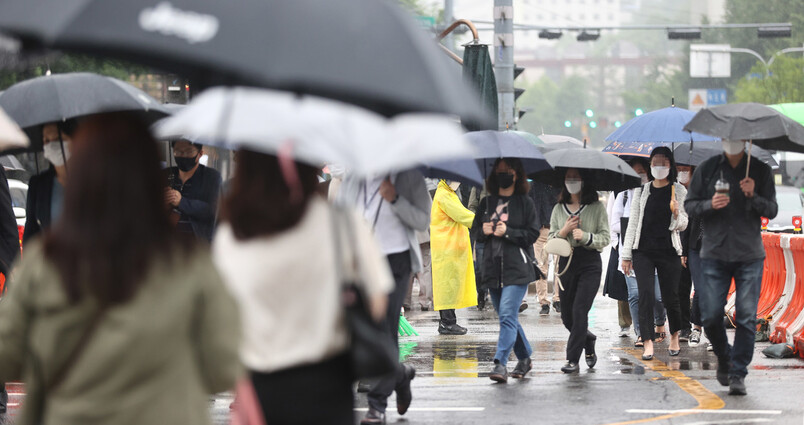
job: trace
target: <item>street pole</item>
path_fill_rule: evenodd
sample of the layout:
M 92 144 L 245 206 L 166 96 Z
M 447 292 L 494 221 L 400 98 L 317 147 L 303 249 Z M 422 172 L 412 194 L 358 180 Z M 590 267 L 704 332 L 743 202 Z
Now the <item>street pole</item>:
M 444 25 L 450 25 L 454 20 L 454 0 L 444 0 Z M 455 45 L 454 37 L 451 33 L 444 38 L 444 43 L 449 50 L 453 52 L 456 50 Z
M 513 0 L 494 0 L 494 52 L 495 74 L 498 91 L 499 107 L 499 130 L 514 129 L 515 124 L 514 115 L 514 89 L 513 85 L 514 77 L 513 48 Z

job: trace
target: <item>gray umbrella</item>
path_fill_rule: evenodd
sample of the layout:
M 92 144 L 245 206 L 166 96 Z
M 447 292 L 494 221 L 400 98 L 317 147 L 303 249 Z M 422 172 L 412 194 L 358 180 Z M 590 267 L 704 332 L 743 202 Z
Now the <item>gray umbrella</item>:
M 591 183 L 595 190 L 616 192 L 640 186 L 641 178 L 625 161 L 614 155 L 590 149 L 562 149 L 545 153 L 545 158 L 555 169 L 529 175 L 533 180 L 558 186 L 563 186 L 563 180 L 566 170 L 570 168 L 584 170 L 587 175 L 586 184 Z
M 142 91 L 120 80 L 91 73 L 69 73 L 38 77 L 15 84 L 0 94 L 0 107 L 24 129 L 30 138 L 32 151 L 41 149 L 42 142 L 40 126 L 45 123 L 58 122 L 87 115 L 106 112 L 118 112 L 129 111 L 141 113 L 145 121 L 152 122 L 170 113 L 157 101 Z
M 469 86 L 450 72 L 447 58 L 413 19 L 392 2 L 372 0 L 344 0 L 332 1 L 310 0 L 175 0 L 159 2 L 152 0 L 4 0 L 0 5 L 0 30 L 20 38 L 28 45 L 38 44 L 63 50 L 111 56 L 142 63 L 189 77 L 193 86 L 232 85 L 252 85 L 326 97 L 358 105 L 387 116 L 408 112 L 436 112 L 461 116 L 465 122 L 496 122 L 496 118 L 485 112 Z

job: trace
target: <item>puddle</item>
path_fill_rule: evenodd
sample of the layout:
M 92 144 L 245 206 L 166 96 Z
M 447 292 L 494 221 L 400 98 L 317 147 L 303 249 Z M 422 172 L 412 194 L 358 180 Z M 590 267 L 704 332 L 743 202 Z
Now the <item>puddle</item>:
M 632 368 L 624 368 L 614 372 L 614 374 L 618 374 L 639 375 L 644 375 L 645 373 L 645 368 L 641 366 L 636 366 Z

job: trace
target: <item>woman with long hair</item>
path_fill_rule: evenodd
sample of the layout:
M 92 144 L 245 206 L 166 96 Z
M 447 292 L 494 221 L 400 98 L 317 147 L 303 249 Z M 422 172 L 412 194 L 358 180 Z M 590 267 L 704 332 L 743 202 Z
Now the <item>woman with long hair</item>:
M 222 220 L 213 243 L 214 258 L 226 282 L 239 304 L 244 327 L 244 340 L 240 348 L 240 354 L 268 424 L 354 424 L 352 377 L 347 351 L 348 338 L 340 292 L 348 277 L 364 285 L 375 321 L 385 317 L 387 295 L 393 286 L 389 266 L 379 250 L 368 226 L 359 215 L 330 206 L 318 190 L 317 169 L 291 160 L 245 150 L 236 152 L 237 166 L 229 191 L 222 203 Z M 314 409 L 300 405 L 299 400 L 315 400 Z
M 33 241 L 26 246 L 25 257 L 15 272 L 9 293 L 0 305 L 0 380 L 25 380 L 27 396 L 19 423 L 66 424 L 210 423 L 207 395 L 231 389 L 241 370 L 236 349 L 239 339 L 239 322 L 235 305 L 213 265 L 208 250 L 181 240 L 175 233 L 163 203 L 164 178 L 160 168 L 157 145 L 144 125 L 127 113 L 95 115 L 82 121 L 73 137 L 69 185 L 65 186 L 64 207 L 59 219 L 45 232 L 43 241 Z
M 570 333 L 567 343 L 566 356 L 567 363 L 560 369 L 565 373 L 578 373 L 581 353 L 585 351 L 585 360 L 589 368 L 595 367 L 597 359 L 595 348 L 596 336 L 588 330 L 588 315 L 601 281 L 602 267 L 600 253 L 610 242 L 608 219 L 605 206 L 600 202 L 592 180 L 584 170 L 570 168 L 565 171 L 564 185 L 558 202 L 552 210 L 549 238 L 562 238 L 567 240 L 573 248 L 572 257 L 563 257 L 559 260 L 558 271 L 566 270 L 561 277 L 562 322 Z
M 532 368 L 530 357 L 532 350 L 523 329 L 518 320 L 519 308 L 527 291 L 528 284 L 536 280 L 532 247 L 539 235 L 539 227 L 534 203 L 528 195 L 529 186 L 521 161 L 513 158 L 502 158 L 495 161 L 492 174 L 487 178 L 486 185 L 489 195 L 480 201 L 472 227 L 477 241 L 485 244 L 480 270 L 483 288 L 488 289 L 495 309 L 499 317 L 500 328 L 493 369 L 489 378 L 497 382 L 508 382 L 507 362 L 511 351 L 516 355 L 518 362 L 510 376 L 522 379 Z
M 686 229 L 688 222 L 688 216 L 684 209 L 684 202 L 687 191 L 683 185 L 676 182 L 677 170 L 672 151 L 668 148 L 660 146 L 652 150 L 650 157 L 650 182 L 635 190 L 628 225 L 621 255 L 623 272 L 627 275 L 633 269 L 639 289 L 639 316 L 642 340 L 644 345 L 642 359 L 653 360 L 655 333 L 651 321 L 654 309 L 655 292 L 655 275 L 658 277 L 663 302 L 666 309 L 671 335 L 668 349 L 671 356 L 678 356 L 680 351 L 679 332 L 682 328 L 679 295 L 679 284 L 682 268 L 681 260 L 682 248 L 680 232 Z

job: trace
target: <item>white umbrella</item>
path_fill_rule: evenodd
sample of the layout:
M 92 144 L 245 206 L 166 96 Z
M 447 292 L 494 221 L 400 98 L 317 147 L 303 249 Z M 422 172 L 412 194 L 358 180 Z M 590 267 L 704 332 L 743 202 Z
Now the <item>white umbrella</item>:
M 178 113 L 159 122 L 153 128 L 157 138 L 166 139 L 184 137 L 200 143 L 231 149 L 247 149 L 274 155 L 285 149 L 290 149 L 295 160 L 312 164 L 339 163 L 355 174 L 366 178 L 417 167 L 421 163 L 471 157 L 472 148 L 464 138 L 459 124 L 450 117 L 432 114 L 405 114 L 389 119 L 371 111 L 336 101 L 310 96 L 299 96 L 287 92 L 243 87 L 227 88 L 220 87 L 205 91 Z
M 15 148 L 24 148 L 29 146 L 29 139 L 16 123 L 0 108 L 0 151 Z

